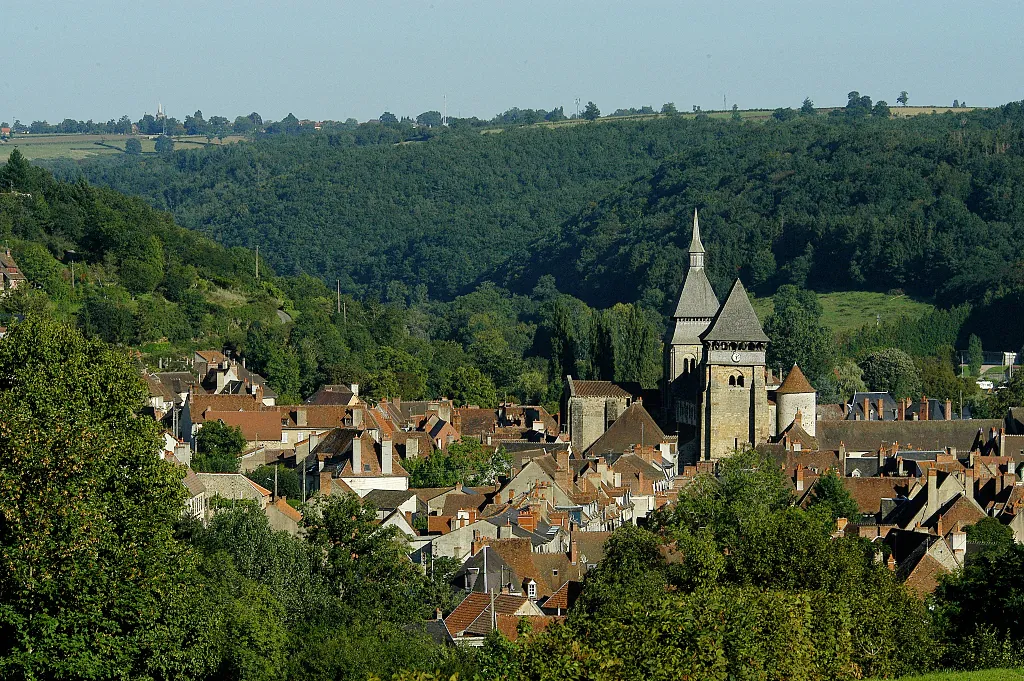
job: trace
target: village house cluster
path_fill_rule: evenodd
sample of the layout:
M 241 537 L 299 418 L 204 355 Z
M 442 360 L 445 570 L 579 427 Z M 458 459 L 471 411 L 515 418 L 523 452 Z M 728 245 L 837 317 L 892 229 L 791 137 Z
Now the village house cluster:
M 579 595 L 583 578 L 601 559 L 608 534 L 625 523 L 641 524 L 701 474 L 714 474 L 719 461 L 741 448 L 754 447 L 770 454 L 791 480 L 797 504 L 806 504 L 818 478 L 830 470 L 839 475 L 864 516 L 856 524 L 840 518 L 835 536 L 853 533 L 887 546 L 888 564 L 919 595 L 933 591 L 940 576 L 959 567 L 974 548 L 966 539 L 965 528 L 989 516 L 1010 527 L 1017 541 L 1024 541 L 1024 488 L 1016 475 L 1024 455 L 1024 408 L 990 420 L 961 419 L 949 402 L 896 400 L 886 393 L 858 393 L 841 405 L 818 405 L 815 389 L 796 365 L 779 377 L 765 366 L 768 340 L 738 279 L 720 304 L 704 272 L 705 255 L 695 213 L 689 263 L 665 346 L 665 379 L 661 390 L 644 390 L 637 385 L 567 378 L 560 414 L 551 415 L 542 406 L 503 404 L 495 409 L 457 406 L 451 400 L 367 402 L 355 386 L 326 385 L 302 405 L 278 405 L 271 387 L 243 364 L 218 351 L 196 352 L 187 371 L 146 374 L 153 415 L 168 425 L 165 457 L 189 467 L 197 433 L 213 420 L 240 428 L 249 446 L 240 461 L 242 473 L 279 463 L 298 472 L 302 499 L 288 500 L 238 474 L 186 473 L 187 513 L 206 521 L 221 500 L 248 499 L 262 507 L 276 528 L 299 534 L 301 514 L 289 501 L 315 502 L 328 495 L 355 493 L 376 508 L 381 527 L 397 527 L 408 539 L 410 559 L 427 569 L 440 556 L 461 563 L 453 584 L 468 594 L 461 604 L 429 625 L 438 639 L 478 646 L 493 629 L 515 639 L 518 620 L 527 616 L 536 630 L 561 617 Z M 430 456 L 465 438 L 477 440 L 488 451 L 502 449 L 512 462 L 490 485 L 410 489 L 407 461 Z

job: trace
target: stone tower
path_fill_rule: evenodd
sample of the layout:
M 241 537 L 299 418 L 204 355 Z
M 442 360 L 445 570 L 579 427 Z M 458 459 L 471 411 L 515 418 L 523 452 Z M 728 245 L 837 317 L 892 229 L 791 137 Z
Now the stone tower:
M 704 365 L 698 429 L 699 441 L 699 459 L 714 460 L 730 455 L 738 448 L 768 441 L 770 431 L 770 419 L 765 380 L 765 355 L 768 341 L 741 282 L 737 279 L 707 330 L 700 336 L 704 346 Z
M 689 265 L 672 319 L 665 345 L 665 396 L 666 422 L 676 426 L 684 459 L 695 460 L 697 452 L 695 441 L 691 447 L 692 451 L 686 451 L 685 443 L 694 439 L 699 422 L 699 409 L 701 384 L 700 373 L 704 358 L 704 346 L 699 336 L 706 331 L 719 309 L 719 302 L 705 272 L 705 250 L 701 242 L 698 217 L 695 209 L 689 253 Z
M 816 392 L 798 366 L 794 364 L 784 381 L 776 391 L 776 402 L 777 418 L 776 433 L 782 433 L 793 422 L 798 411 L 802 414 L 801 426 L 810 435 L 815 437 L 816 405 Z

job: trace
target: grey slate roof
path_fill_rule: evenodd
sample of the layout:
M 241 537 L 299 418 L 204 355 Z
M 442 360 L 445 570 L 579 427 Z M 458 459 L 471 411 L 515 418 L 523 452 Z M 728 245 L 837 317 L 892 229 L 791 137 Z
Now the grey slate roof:
M 692 268 L 686 273 L 673 318 L 713 318 L 719 309 L 719 301 L 703 268 Z
M 899 443 L 902 449 L 913 449 L 933 451 L 955 446 L 959 453 L 964 454 L 971 451 L 981 430 L 983 443 L 990 428 L 999 428 L 1002 423 L 1001 419 L 953 421 L 817 421 L 816 434 L 821 450 L 838 450 L 841 443 L 845 444 L 848 451 L 876 451 L 881 446 L 891 447 L 895 443 Z
M 751 305 L 747 294 L 740 280 L 736 279 L 727 297 L 705 333 L 700 338 L 705 341 L 728 341 L 769 342 L 768 338 L 764 333 L 756 314 Z
M 396 509 L 411 498 L 417 495 L 415 490 L 395 490 L 373 489 L 363 498 L 363 502 L 371 504 L 379 510 L 391 510 Z

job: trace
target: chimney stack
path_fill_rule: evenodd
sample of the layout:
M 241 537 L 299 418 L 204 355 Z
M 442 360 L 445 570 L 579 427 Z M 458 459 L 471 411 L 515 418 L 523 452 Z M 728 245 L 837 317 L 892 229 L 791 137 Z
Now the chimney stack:
M 928 400 L 926 396 L 922 396 L 920 404 L 919 415 L 920 420 L 929 420 L 929 404 Z
M 928 471 L 927 476 L 927 503 L 926 518 L 929 518 L 939 510 L 938 489 L 937 476 L 938 470 L 932 466 Z
M 876 401 L 876 411 L 878 416 L 878 420 L 884 420 L 884 402 L 883 398 L 879 397 Z
M 891 571 L 895 571 L 896 567 L 896 562 L 894 556 L 890 554 L 886 562 L 887 568 Z
M 363 422 L 363 411 L 361 407 L 355 407 L 352 412 L 352 423 L 355 428 L 362 428 Z
M 350 390 L 356 398 L 357 397 L 359 396 L 359 384 L 356 383 L 350 384 Z
M 393 442 L 389 435 L 382 435 L 381 448 L 381 469 L 384 475 L 389 475 L 393 474 Z
M 800 492 L 804 491 L 805 480 L 804 475 L 804 471 L 802 466 L 798 464 L 796 470 L 796 491 Z
M 319 487 L 321 494 L 328 494 L 330 489 L 330 483 L 332 475 L 330 471 L 325 470 L 320 472 L 319 483 Z
M 950 398 L 945 401 L 945 420 L 952 420 L 952 402 Z
M 898 420 L 902 421 L 906 420 L 906 405 L 904 401 L 900 400 L 898 404 Z
M 974 484 L 974 470 L 971 468 L 965 468 L 965 496 L 970 499 L 974 498 L 975 489 Z
M 862 408 L 865 422 L 870 420 L 870 402 L 869 398 L 865 397 L 862 400 Z
M 352 467 L 354 475 L 362 472 L 362 442 L 361 435 L 357 435 L 352 441 Z
M 574 538 L 570 544 L 570 563 L 573 565 L 577 565 L 579 558 L 578 542 Z
M 299 427 L 303 427 L 307 426 L 308 422 L 307 415 L 307 410 L 304 408 L 297 409 L 295 414 L 296 424 Z
M 414 437 L 407 437 L 406 442 L 406 459 L 413 459 L 418 458 L 418 448 L 419 440 Z

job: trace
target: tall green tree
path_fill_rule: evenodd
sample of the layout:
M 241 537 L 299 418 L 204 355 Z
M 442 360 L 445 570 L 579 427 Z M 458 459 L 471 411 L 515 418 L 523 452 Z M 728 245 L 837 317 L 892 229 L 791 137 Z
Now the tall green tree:
M 237 473 L 239 469 L 239 458 L 243 452 L 247 443 L 239 427 L 226 425 L 221 420 L 209 420 L 203 424 L 196 437 L 196 453 L 192 460 L 193 469 L 203 472 Z
M 592 121 L 600 117 L 601 113 L 599 109 L 595 103 L 591 101 L 588 101 L 582 114 L 582 118 Z
M 801 289 L 791 285 L 783 285 L 773 297 L 774 310 L 765 321 L 764 330 L 771 340 L 768 347 L 767 363 L 771 366 L 790 367 L 797 363 L 812 382 L 819 382 L 830 372 L 836 357 L 836 347 L 830 330 L 821 323 L 822 308 L 814 292 Z
M 981 340 L 977 335 L 971 334 L 969 338 L 967 357 L 967 363 L 972 376 L 980 376 L 984 358 L 983 348 Z
M 909 397 L 917 399 L 921 394 L 921 380 L 917 369 L 911 357 L 901 350 L 894 348 L 887 348 L 870 354 L 860 364 L 863 371 L 863 379 L 870 390 L 890 393 L 897 399 Z
M 191 664 L 194 675 L 204 675 L 204 652 L 188 616 L 189 575 L 195 572 L 188 554 L 173 538 L 173 527 L 183 508 L 182 471 L 159 458 L 158 424 L 136 414 L 145 404 L 146 391 L 127 355 L 97 341 L 86 341 L 77 330 L 52 320 L 31 318 L 13 325 L 0 345 L 0 675 L 9 678 L 147 678 L 182 673 Z

